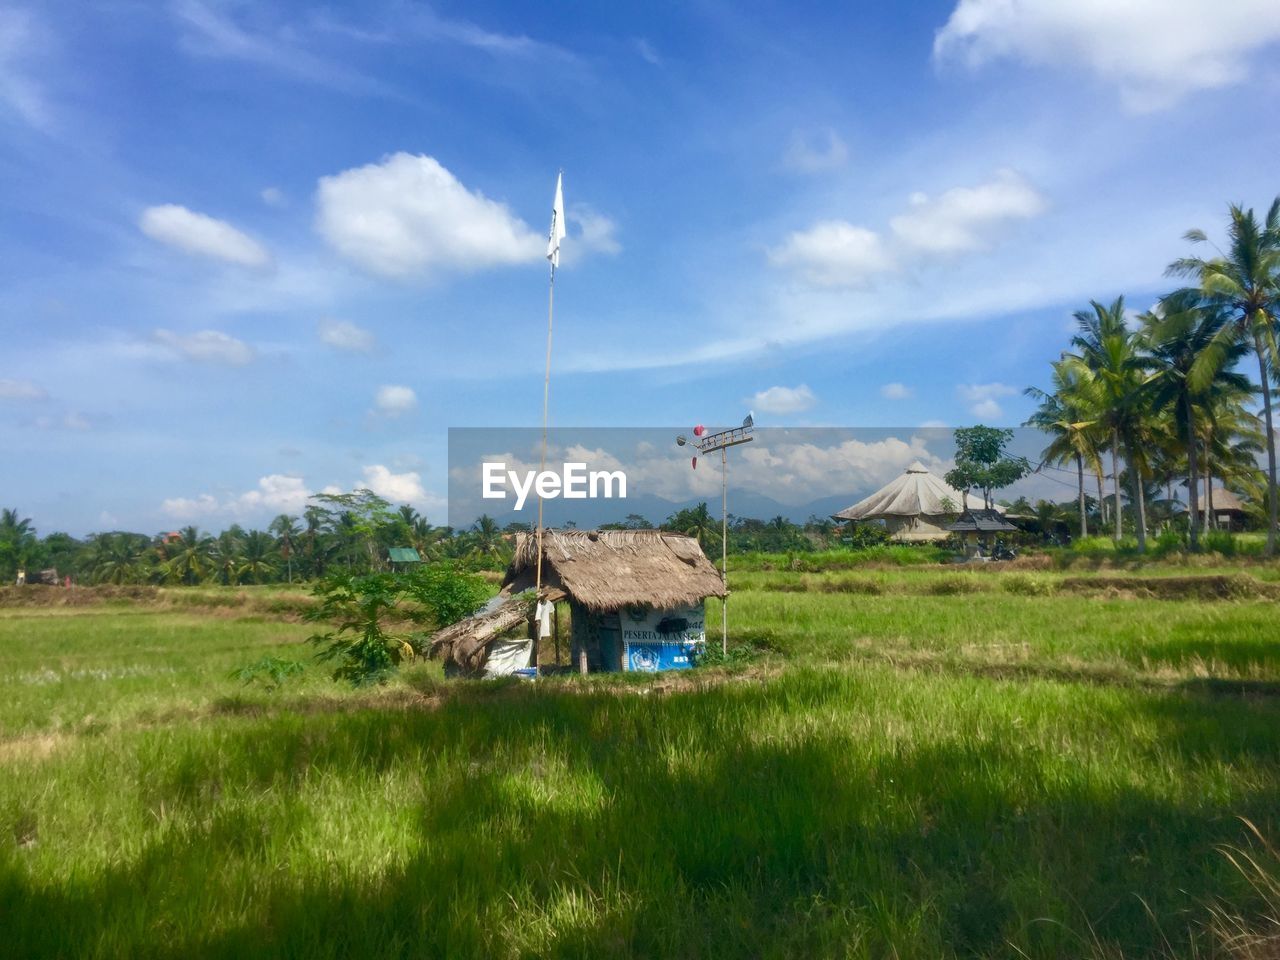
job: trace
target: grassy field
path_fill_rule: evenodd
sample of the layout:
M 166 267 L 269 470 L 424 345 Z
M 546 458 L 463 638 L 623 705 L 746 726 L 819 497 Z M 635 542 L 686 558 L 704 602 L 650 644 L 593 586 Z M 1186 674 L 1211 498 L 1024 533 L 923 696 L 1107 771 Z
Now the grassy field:
M 738 575 L 730 605 L 734 666 L 655 676 L 608 676 L 515 683 L 444 682 L 435 664 L 416 664 L 385 690 L 354 692 L 333 684 L 300 643 L 309 631 L 290 614 L 302 600 L 282 592 L 173 592 L 82 606 L 0 607 L 0 952 L 17 957 L 677 956 L 842 957 L 1275 957 L 1277 860 L 1260 838 L 1280 838 L 1280 579 L 1276 566 L 1210 566 L 1088 571 L 890 568 L 822 573 L 759 571 Z M 229 675 L 266 654 L 308 662 L 306 673 L 272 694 Z

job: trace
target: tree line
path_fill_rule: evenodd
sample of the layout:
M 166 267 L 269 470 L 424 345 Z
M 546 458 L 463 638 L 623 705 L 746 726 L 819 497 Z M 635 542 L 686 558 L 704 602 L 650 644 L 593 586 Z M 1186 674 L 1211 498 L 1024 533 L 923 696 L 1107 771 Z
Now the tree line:
M 1194 244 L 1211 246 L 1213 255 L 1179 257 L 1168 266 L 1167 275 L 1186 282 L 1160 298 L 1150 310 L 1133 317 L 1121 296 L 1109 304 L 1096 301 L 1074 315 L 1078 330 L 1052 369 L 1050 389 L 1028 388 L 1025 392 L 1040 404 L 1026 423 L 1051 435 L 1042 457 L 1047 464 L 1072 465 L 1076 471 L 1079 532 L 1087 537 L 1091 517 L 1086 478 L 1097 487 L 1094 519 L 1120 541 L 1127 522 L 1141 551 L 1146 550 L 1152 500 L 1165 490 L 1165 510 L 1173 512 L 1175 486 L 1186 486 L 1188 509 L 1176 517 L 1193 551 L 1199 548 L 1202 529 L 1213 523 L 1213 480 L 1242 496 L 1266 526 L 1266 555 L 1275 554 L 1277 530 L 1276 463 L 1271 390 L 1280 369 L 1277 347 L 1277 308 L 1280 303 L 1280 196 L 1260 220 L 1252 209 L 1231 205 L 1225 247 L 1214 247 L 1203 230 L 1190 230 L 1183 238 Z M 1114 481 L 1109 498 L 1103 487 L 1107 475 Z M 1256 364 L 1257 380 L 1243 371 Z M 1259 469 L 1258 458 L 1265 451 L 1266 469 Z

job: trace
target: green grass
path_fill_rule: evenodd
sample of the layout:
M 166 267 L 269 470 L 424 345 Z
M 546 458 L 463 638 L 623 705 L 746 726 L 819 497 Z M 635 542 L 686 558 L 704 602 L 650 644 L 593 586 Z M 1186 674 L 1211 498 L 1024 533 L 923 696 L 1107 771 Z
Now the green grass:
M 435 664 L 415 665 L 382 692 L 345 691 L 314 665 L 276 694 L 244 687 L 227 674 L 264 654 L 308 660 L 304 625 L 214 608 L 197 614 L 164 604 L 0 612 L 0 945 L 12 957 L 371 956 L 1147 957 L 1231 955 L 1210 928 L 1217 908 L 1259 930 L 1275 907 L 1219 849 L 1252 842 L 1242 816 L 1271 838 L 1280 837 L 1280 666 L 1276 601 L 1254 598 L 1207 601 L 1070 593 L 1056 571 L 884 570 L 821 574 L 749 572 L 736 577 L 729 607 L 733 642 L 759 653 L 747 666 L 671 675 L 507 682 L 444 682 Z

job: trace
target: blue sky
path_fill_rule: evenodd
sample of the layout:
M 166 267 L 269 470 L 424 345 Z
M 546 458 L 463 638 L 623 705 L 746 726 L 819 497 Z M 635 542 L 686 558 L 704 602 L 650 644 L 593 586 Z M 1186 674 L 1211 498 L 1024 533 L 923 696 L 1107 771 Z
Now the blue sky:
M 735 422 L 750 407 L 761 424 L 871 426 L 1018 424 L 1029 412 L 1021 388 L 1039 383 L 1068 338 L 1072 310 L 1123 293 L 1140 309 L 1169 285 L 1161 273 L 1191 226 L 1219 233 L 1228 201 L 1264 207 L 1280 189 L 1274 104 L 1280 89 L 1280 8 L 1271 0 L 1132 0 L 1126 4 L 999 0 L 898 4 L 431 4 L 391 0 L 355 4 L 0 0 L 0 498 L 48 532 L 261 524 L 321 489 L 367 486 L 443 520 L 448 426 L 531 426 L 539 423 L 546 306 L 545 238 L 556 171 L 563 167 L 570 229 L 557 282 L 552 419 L 561 425 L 620 426 Z

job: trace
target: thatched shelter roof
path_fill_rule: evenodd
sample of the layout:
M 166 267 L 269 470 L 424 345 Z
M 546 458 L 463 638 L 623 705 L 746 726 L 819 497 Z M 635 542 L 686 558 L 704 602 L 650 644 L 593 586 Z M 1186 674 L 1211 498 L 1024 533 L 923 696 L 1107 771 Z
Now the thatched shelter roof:
M 528 620 L 531 614 L 529 603 L 519 597 L 498 595 L 483 611 L 440 630 L 429 639 L 429 654 L 452 662 L 466 673 L 475 673 L 483 669 L 488 655 L 488 646 L 491 641 Z
M 723 597 L 726 593 L 719 573 L 706 557 L 695 538 L 654 530 L 613 530 L 605 531 L 543 530 L 543 584 L 546 589 L 561 590 L 569 599 L 589 609 L 603 611 L 638 605 L 665 608 L 698 603 L 708 596 Z M 534 534 L 517 534 L 514 557 L 503 583 L 503 592 L 516 593 L 535 587 L 538 540 Z
M 932 473 L 917 460 L 899 476 L 874 493 L 848 508 L 833 515 L 834 520 L 871 520 L 895 517 L 937 516 L 957 514 L 967 510 L 979 510 L 986 507 L 981 497 L 963 494 Z
M 1245 506 L 1237 495 L 1231 491 L 1221 487 L 1212 487 L 1213 509 L 1215 513 L 1222 512 L 1234 512 L 1245 513 Z M 1208 508 L 1208 500 L 1202 493 L 1198 500 L 1200 513 L 1205 512 Z

